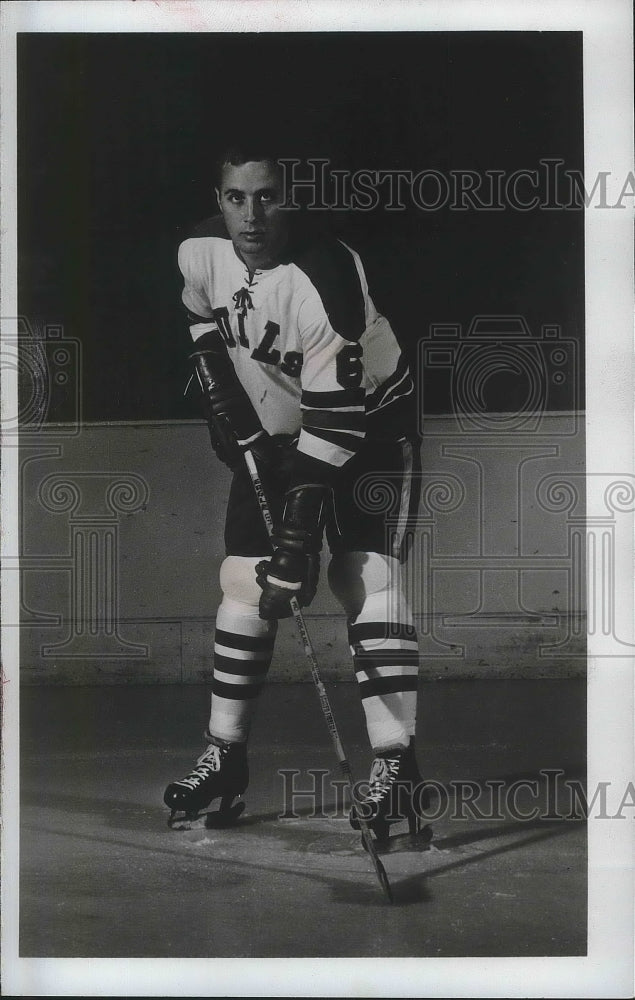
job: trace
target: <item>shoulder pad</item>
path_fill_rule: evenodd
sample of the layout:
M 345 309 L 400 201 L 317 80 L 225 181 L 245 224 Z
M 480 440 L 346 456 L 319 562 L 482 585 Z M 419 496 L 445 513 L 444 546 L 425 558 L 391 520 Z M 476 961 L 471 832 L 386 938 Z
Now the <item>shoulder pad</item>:
M 319 234 L 308 240 L 297 243 L 290 256 L 289 262 L 294 264 L 305 273 L 318 292 L 333 329 L 345 339 L 351 341 L 359 340 L 366 328 L 364 291 L 352 252 L 340 240 L 325 234 Z
M 229 240 L 229 235 L 226 228 L 224 220 L 221 213 L 201 221 L 192 227 L 186 234 L 184 238 L 197 238 L 214 237 Z

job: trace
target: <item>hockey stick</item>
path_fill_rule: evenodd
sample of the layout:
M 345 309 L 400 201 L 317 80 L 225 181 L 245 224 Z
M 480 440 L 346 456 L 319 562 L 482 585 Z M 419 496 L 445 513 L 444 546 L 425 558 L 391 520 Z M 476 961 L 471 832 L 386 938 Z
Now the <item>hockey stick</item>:
M 290 602 L 291 609 L 301 639 L 305 654 L 309 660 L 312 678 L 317 691 L 323 713 L 338 759 L 340 770 L 348 784 L 352 801 L 355 802 L 354 782 L 350 766 L 344 751 L 324 685 L 321 679 L 317 660 L 304 618 L 296 597 L 291 597 Z M 393 896 L 385 869 L 377 854 L 368 822 L 361 816 L 358 808 L 357 816 L 363 841 L 374 867 L 381 886 L 388 900 L 393 903 Z M 245 450 L 244 456 L 264 522 L 269 536 L 273 534 L 273 521 L 267 500 L 253 455 L 250 450 Z

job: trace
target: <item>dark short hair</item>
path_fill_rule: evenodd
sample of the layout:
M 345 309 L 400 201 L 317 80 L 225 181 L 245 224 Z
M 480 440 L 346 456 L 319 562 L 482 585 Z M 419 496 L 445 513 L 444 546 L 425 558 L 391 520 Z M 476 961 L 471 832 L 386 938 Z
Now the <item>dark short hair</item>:
M 216 187 L 220 187 L 224 167 L 229 165 L 238 166 L 248 162 L 269 162 L 280 172 L 281 178 L 283 177 L 283 170 L 280 164 L 280 160 L 284 159 L 288 154 L 278 148 L 274 150 L 271 146 L 257 144 L 241 145 L 234 144 L 226 146 L 214 160 L 214 182 Z

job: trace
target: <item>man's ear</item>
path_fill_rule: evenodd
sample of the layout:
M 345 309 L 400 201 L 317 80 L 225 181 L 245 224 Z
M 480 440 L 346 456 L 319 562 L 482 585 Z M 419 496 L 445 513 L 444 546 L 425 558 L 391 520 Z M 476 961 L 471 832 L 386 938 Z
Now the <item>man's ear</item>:
M 217 202 L 219 208 L 222 208 L 221 204 L 221 200 L 220 193 L 218 187 L 215 187 L 215 191 Z

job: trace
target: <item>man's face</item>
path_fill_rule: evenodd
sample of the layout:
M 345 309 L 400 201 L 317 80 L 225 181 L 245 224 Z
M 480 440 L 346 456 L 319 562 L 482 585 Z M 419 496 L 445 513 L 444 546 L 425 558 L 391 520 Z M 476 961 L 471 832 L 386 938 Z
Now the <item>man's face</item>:
M 279 262 L 280 254 L 286 242 L 288 215 L 281 207 L 284 201 L 280 174 L 275 165 L 267 161 L 250 161 L 236 166 L 228 164 L 223 167 L 221 187 L 216 189 L 217 199 L 229 233 L 235 248 L 250 270 L 272 268 Z

